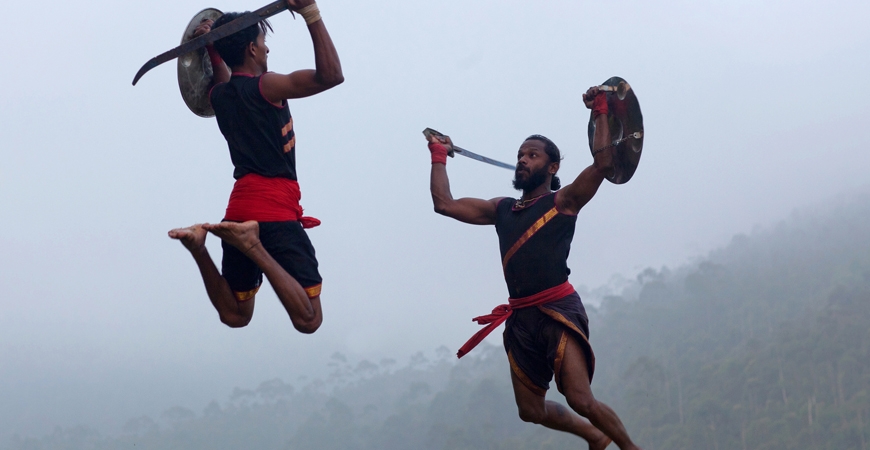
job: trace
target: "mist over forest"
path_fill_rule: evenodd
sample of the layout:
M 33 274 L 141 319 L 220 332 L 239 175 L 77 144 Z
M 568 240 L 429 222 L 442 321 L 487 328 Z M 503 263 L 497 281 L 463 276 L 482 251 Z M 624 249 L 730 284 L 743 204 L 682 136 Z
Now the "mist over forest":
M 870 192 L 840 198 L 812 211 L 796 213 L 773 227 L 734 237 L 730 244 L 680 268 L 646 269 L 615 292 L 607 292 L 598 308 L 589 305 L 591 341 L 598 361 L 592 391 L 617 411 L 635 441 L 646 449 L 869 449 L 870 441 Z M 482 345 L 459 362 L 447 347 L 414 355 L 407 362 L 355 360 L 336 352 L 332 357 L 330 377 L 292 381 L 276 379 L 239 387 L 196 411 L 171 405 L 158 417 L 132 417 L 121 430 L 104 430 L 88 423 L 42 436 L 15 436 L 3 445 L 13 450 L 68 449 L 462 449 L 586 448 L 579 438 L 521 422 L 516 414 L 506 357 L 499 346 Z M 553 387 L 548 398 L 562 399 Z

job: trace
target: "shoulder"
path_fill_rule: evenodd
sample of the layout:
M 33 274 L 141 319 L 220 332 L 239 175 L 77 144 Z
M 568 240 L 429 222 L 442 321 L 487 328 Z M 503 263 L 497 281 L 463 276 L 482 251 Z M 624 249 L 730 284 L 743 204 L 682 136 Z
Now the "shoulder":
M 489 200 L 495 207 L 495 218 L 497 223 L 503 218 L 510 213 L 512 209 L 512 205 L 515 203 L 516 199 L 508 197 L 500 197 Z
M 564 205 L 559 203 L 560 192 L 562 196 L 566 195 L 562 192 L 564 188 L 558 191 L 554 192 L 552 196 L 552 201 L 558 213 L 568 216 L 575 217 L 577 216 L 579 211 L 577 212 L 572 211 Z
M 494 205 L 498 208 L 508 207 L 516 201 L 516 199 L 508 197 L 498 197 L 490 200 Z
M 284 98 L 279 102 L 272 102 L 264 93 L 264 84 L 272 83 L 285 76 L 272 72 L 266 72 L 256 77 L 256 92 L 259 97 L 260 98 L 269 104 L 278 108 L 283 108 L 287 106 L 287 102 Z
M 228 83 L 226 82 L 222 82 L 214 85 L 209 89 L 208 95 L 210 99 L 214 96 L 217 95 L 219 96 L 224 90 L 226 87 Z

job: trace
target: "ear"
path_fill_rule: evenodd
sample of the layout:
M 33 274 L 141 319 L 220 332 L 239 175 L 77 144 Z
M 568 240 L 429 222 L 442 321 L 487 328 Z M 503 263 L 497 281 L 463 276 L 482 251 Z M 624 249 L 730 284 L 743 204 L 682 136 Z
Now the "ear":
M 548 172 L 552 175 L 554 175 L 558 172 L 560 165 L 558 162 L 555 162 L 550 164 Z

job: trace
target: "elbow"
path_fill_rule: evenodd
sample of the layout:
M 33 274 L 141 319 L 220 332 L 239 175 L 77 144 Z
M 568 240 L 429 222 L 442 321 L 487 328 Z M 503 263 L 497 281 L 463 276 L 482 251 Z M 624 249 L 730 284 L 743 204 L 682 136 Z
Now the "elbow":
M 294 328 L 301 333 L 306 334 L 312 334 L 318 330 L 322 323 L 322 317 L 313 317 L 308 320 L 293 321 Z
M 437 214 L 445 216 L 451 217 L 448 203 L 442 201 L 436 200 L 434 203 L 434 210 Z
M 321 84 L 328 89 L 339 85 L 343 83 L 345 79 L 340 69 L 333 73 L 323 74 L 318 77 Z
M 251 317 L 247 316 L 232 314 L 220 314 L 220 318 L 221 322 L 231 328 L 241 328 L 246 327 L 250 323 Z
M 449 194 L 437 189 L 433 189 L 432 194 L 432 198 L 434 210 L 437 214 L 445 216 L 452 217 L 451 212 L 455 202 Z

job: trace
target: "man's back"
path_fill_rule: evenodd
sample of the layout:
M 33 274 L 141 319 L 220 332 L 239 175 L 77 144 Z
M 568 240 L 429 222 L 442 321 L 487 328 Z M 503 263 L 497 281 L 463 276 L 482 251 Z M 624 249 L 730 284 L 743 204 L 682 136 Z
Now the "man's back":
M 295 152 L 295 135 L 292 118 L 286 101 L 279 107 L 264 98 L 260 90 L 260 77 L 236 73 L 231 78 L 229 82 L 216 85 L 209 94 L 220 129 L 227 141 L 234 168 L 234 178 L 239 179 L 245 175 L 252 173 L 268 177 L 283 177 L 296 181 Z

